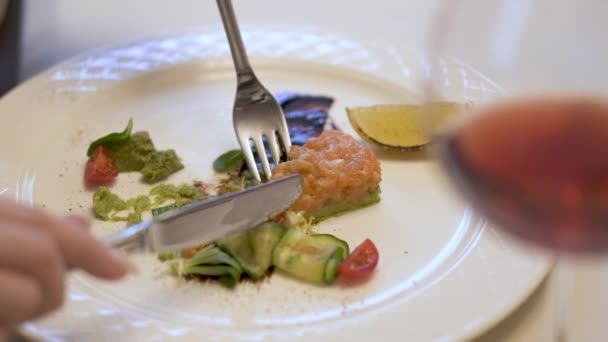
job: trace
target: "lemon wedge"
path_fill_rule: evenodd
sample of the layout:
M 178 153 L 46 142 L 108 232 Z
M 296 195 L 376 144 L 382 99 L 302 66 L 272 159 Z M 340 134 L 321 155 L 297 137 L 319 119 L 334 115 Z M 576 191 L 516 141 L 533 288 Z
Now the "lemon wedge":
M 353 128 L 367 142 L 384 148 L 404 150 L 418 150 L 430 142 L 431 133 L 444 125 L 452 114 L 465 107 L 465 104 L 453 102 L 435 102 L 430 108 L 425 108 L 421 105 L 382 105 L 363 107 L 354 107 L 346 108 L 348 117 Z M 423 115 L 429 115 L 430 112 L 431 120 L 427 120 Z

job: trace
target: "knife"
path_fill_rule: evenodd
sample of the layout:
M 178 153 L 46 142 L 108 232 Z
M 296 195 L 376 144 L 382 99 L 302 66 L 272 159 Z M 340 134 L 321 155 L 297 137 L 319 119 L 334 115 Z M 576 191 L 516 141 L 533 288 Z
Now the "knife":
M 302 192 L 302 175 L 296 174 L 229 194 L 198 202 L 162 214 L 154 218 L 131 226 L 122 231 L 110 235 L 102 239 L 103 243 L 109 247 L 121 249 L 130 252 L 148 252 L 161 253 L 195 246 L 212 242 L 228 234 L 252 228 L 268 220 L 274 215 L 280 214 L 292 205 Z

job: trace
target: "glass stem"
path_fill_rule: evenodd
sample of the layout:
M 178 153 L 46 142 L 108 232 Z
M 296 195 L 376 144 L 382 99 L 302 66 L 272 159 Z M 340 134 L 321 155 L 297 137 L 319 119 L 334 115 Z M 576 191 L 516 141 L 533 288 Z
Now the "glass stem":
M 550 293 L 551 291 L 550 302 L 552 307 L 551 332 L 552 341 L 561 342 L 565 342 L 572 341 L 569 339 L 571 315 L 573 309 L 573 302 L 575 291 L 575 276 L 574 271 L 575 263 L 570 261 L 567 257 L 558 255 L 555 259 L 555 264 L 550 274 L 549 283 Z

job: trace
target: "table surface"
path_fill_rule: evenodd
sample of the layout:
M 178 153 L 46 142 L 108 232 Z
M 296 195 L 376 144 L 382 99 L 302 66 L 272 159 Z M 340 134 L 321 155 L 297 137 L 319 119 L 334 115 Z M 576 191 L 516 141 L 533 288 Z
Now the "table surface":
M 131 0 L 127 1 L 73 0 L 24 0 L 22 37 L 20 79 L 24 80 L 49 67 L 73 55 L 98 46 L 187 28 L 214 26 L 219 29 L 221 25 L 214 0 Z M 320 26 L 331 30 L 350 33 L 367 40 L 383 40 L 415 47 L 423 46 L 428 22 L 440 0 L 389 0 L 370 2 L 360 2 L 345 0 L 308 0 L 296 9 L 293 1 L 277 0 L 258 0 L 254 1 L 234 0 L 242 28 L 253 27 L 258 23 L 275 22 Z M 574 276 L 575 299 L 570 314 L 571 336 L 573 341 L 608 341 L 608 334 L 602 325 L 608 302 L 608 258 L 581 261 L 575 268 L 568 264 L 560 268 L 565 276 Z M 477 341 L 550 341 L 551 311 L 549 286 L 546 280 L 524 304 L 505 320 L 480 337 Z M 550 5 L 553 0 L 536 0 Z M 383 25 L 372 25 L 373 21 L 380 21 Z

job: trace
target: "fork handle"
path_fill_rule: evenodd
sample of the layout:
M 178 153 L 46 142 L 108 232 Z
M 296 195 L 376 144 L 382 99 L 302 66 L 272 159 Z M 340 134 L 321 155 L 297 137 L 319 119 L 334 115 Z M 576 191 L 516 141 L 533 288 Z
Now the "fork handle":
M 248 74 L 248 73 L 252 74 L 253 72 L 248 59 L 244 44 L 243 43 L 239 28 L 234 11 L 231 0 L 217 0 L 218 6 L 223 23 L 230 47 L 233 60 L 237 75 Z

